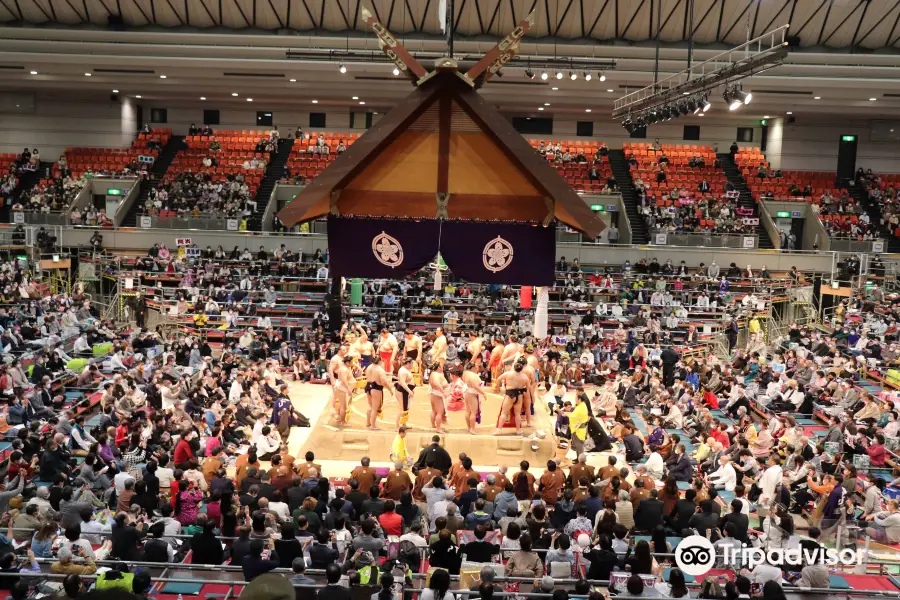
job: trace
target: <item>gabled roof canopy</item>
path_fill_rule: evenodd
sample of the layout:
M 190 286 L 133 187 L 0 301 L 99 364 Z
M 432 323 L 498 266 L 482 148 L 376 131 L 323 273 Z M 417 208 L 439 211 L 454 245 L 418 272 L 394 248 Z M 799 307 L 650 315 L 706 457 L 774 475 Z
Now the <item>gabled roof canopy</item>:
M 587 205 L 495 108 L 483 100 L 452 65 L 441 67 L 338 157 L 277 215 L 286 226 L 321 217 L 331 212 L 379 217 L 434 217 L 438 215 L 436 200 L 439 193 L 448 196 L 446 218 L 522 221 L 545 221 L 552 217 L 594 238 L 605 228 Z

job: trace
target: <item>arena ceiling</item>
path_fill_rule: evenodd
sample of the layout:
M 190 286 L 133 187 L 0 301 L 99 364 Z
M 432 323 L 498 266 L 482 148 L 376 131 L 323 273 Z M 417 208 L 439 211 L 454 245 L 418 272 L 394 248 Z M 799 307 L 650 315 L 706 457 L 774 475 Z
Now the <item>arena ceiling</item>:
M 440 56 L 447 48 L 439 25 L 439 0 L 0 0 L 0 90 L 107 95 L 113 90 L 146 100 L 239 103 L 251 98 L 269 108 L 317 102 L 321 108 L 365 106 L 365 110 L 387 110 L 410 91 L 409 83 L 391 75 L 392 66 L 379 53 L 375 37 L 364 30 L 359 7 L 370 6 L 415 55 Z M 507 66 L 482 92 L 503 110 L 529 114 L 590 111 L 609 114 L 614 99 L 652 82 L 655 60 L 655 27 L 661 23 L 660 77 L 677 72 L 686 67 L 688 31 L 694 32 L 696 62 L 788 22 L 798 44 L 781 67 L 746 80 L 756 99 L 742 114 L 757 117 L 785 112 L 900 117 L 900 83 L 896 45 L 900 40 L 900 0 L 693 0 L 693 28 L 689 0 L 501 0 L 455 0 L 456 56 L 466 61 L 480 57 L 534 7 L 537 23 L 522 44 L 521 59 Z M 616 62 L 603 83 L 595 71 L 593 80 L 530 80 L 524 76 L 527 57 L 575 57 Z M 348 64 L 348 73 L 339 74 L 332 52 L 369 52 L 373 59 Z M 288 59 L 288 52 L 305 52 L 305 59 Z
M 370 6 L 389 29 L 400 35 L 440 36 L 440 0 L 0 0 L 0 21 L 12 23 L 108 26 L 111 22 L 129 28 L 215 28 L 338 33 L 364 30 L 359 7 Z M 802 47 L 876 50 L 896 47 L 899 37 L 900 2 L 893 0 L 693 0 L 693 31 L 695 42 L 702 45 L 735 45 L 747 39 L 748 29 L 751 38 L 789 22 Z M 690 0 L 493 0 L 455 0 L 453 20 L 461 38 L 502 37 L 530 10 L 536 11 L 537 24 L 528 37 L 568 40 L 592 40 L 610 43 L 639 43 L 655 40 L 658 12 L 662 21 L 661 39 L 668 43 L 687 40 L 691 27 Z

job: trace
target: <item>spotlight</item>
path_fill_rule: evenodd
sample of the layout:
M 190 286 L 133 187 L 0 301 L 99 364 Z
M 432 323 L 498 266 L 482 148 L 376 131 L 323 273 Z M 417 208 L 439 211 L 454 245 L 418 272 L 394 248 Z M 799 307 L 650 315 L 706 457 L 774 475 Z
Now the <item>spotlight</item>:
M 531 68 L 527 68 L 525 71 L 525 76 L 530 79 L 534 79 L 535 77 L 535 72 L 530 69 Z
M 711 107 L 711 104 L 708 98 L 708 96 L 706 96 L 701 102 L 702 108 L 702 112 L 704 113 L 708 111 Z
M 752 99 L 752 93 L 741 91 L 743 90 L 735 90 L 734 93 L 735 98 L 741 100 L 744 105 L 748 105 Z
M 347 71 L 347 69 L 344 63 L 340 63 L 339 67 L 339 71 L 341 74 L 345 74 Z
M 395 66 L 392 71 L 394 76 L 398 76 L 400 73 L 400 72 L 399 68 Z
M 548 80 L 549 75 L 548 74 L 545 70 L 541 74 L 541 80 L 545 80 L 544 81 Z
M 731 89 L 726 87 L 723 93 L 723 98 L 725 102 L 725 103 L 730 105 L 731 103 L 732 96 Z
M 680 115 L 687 115 L 689 111 L 690 112 L 687 101 L 680 104 L 678 108 Z
M 605 73 L 601 72 L 599 74 L 599 80 L 600 82 L 604 82 L 606 79 Z
M 592 77 L 591 73 L 588 71 L 584 71 L 583 74 L 585 81 L 591 81 Z
M 699 111 L 701 107 L 699 102 L 696 97 L 691 97 L 688 101 L 686 105 L 688 112 L 695 114 Z
M 557 71 L 555 75 L 556 77 L 556 79 L 561 80 L 563 77 L 563 72 L 561 71 Z
M 578 77 L 575 71 L 570 71 L 569 76 L 570 80 L 575 81 L 573 80 L 577 80 L 577 76 Z

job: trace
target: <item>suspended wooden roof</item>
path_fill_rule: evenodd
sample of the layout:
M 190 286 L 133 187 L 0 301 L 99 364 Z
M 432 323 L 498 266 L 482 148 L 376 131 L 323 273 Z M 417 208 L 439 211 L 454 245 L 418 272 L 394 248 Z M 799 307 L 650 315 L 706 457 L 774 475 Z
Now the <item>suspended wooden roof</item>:
M 518 133 L 504 116 L 477 93 L 476 88 L 486 82 L 517 49 L 517 41 L 530 22 L 531 16 L 466 74 L 461 74 L 452 59 L 440 59 L 431 73 L 426 72 L 382 28 L 374 27 L 385 50 L 414 82 L 417 88 L 342 153 L 277 215 L 287 227 L 330 214 L 348 214 L 377 217 L 414 217 L 495 220 L 550 223 L 555 219 L 594 238 L 605 226 L 548 162 Z

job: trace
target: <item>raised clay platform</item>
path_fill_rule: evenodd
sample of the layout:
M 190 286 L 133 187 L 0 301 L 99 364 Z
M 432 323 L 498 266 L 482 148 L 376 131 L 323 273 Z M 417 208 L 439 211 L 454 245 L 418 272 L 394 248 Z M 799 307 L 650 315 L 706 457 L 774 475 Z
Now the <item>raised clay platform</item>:
M 454 458 L 461 452 L 465 452 L 479 465 L 515 464 L 526 459 L 537 466 L 558 455 L 552 432 L 555 420 L 548 415 L 546 406 L 536 402 L 535 413 L 531 418 L 531 426 L 523 428 L 524 436 L 516 436 L 513 428 L 505 429 L 502 435 L 493 435 L 501 403 L 500 394 L 490 394 L 482 404 L 482 422 L 477 426 L 475 435 L 467 433 L 464 410 L 448 411 L 447 435 L 441 435 L 443 445 Z M 400 410 L 398 400 L 392 395 L 386 395 L 383 411 L 378 420 L 379 430 L 368 430 L 366 426 L 367 398 L 360 392 L 354 395 L 350 408 L 349 424 L 338 426 L 329 401 L 320 415 L 307 415 L 314 423 L 303 449 L 313 451 L 318 459 L 357 461 L 363 456 L 367 456 L 373 461 L 390 461 L 391 446 L 396 434 L 396 420 Z M 406 445 L 411 455 L 416 456 L 423 447 L 429 445 L 434 432 L 430 424 L 430 404 L 426 386 L 416 388 L 411 402 Z M 312 386 L 304 385 L 304 392 L 331 397 L 330 387 L 322 385 Z M 527 439 L 538 429 L 546 433 L 544 439 Z M 532 450 L 532 444 L 537 444 L 537 450 Z

